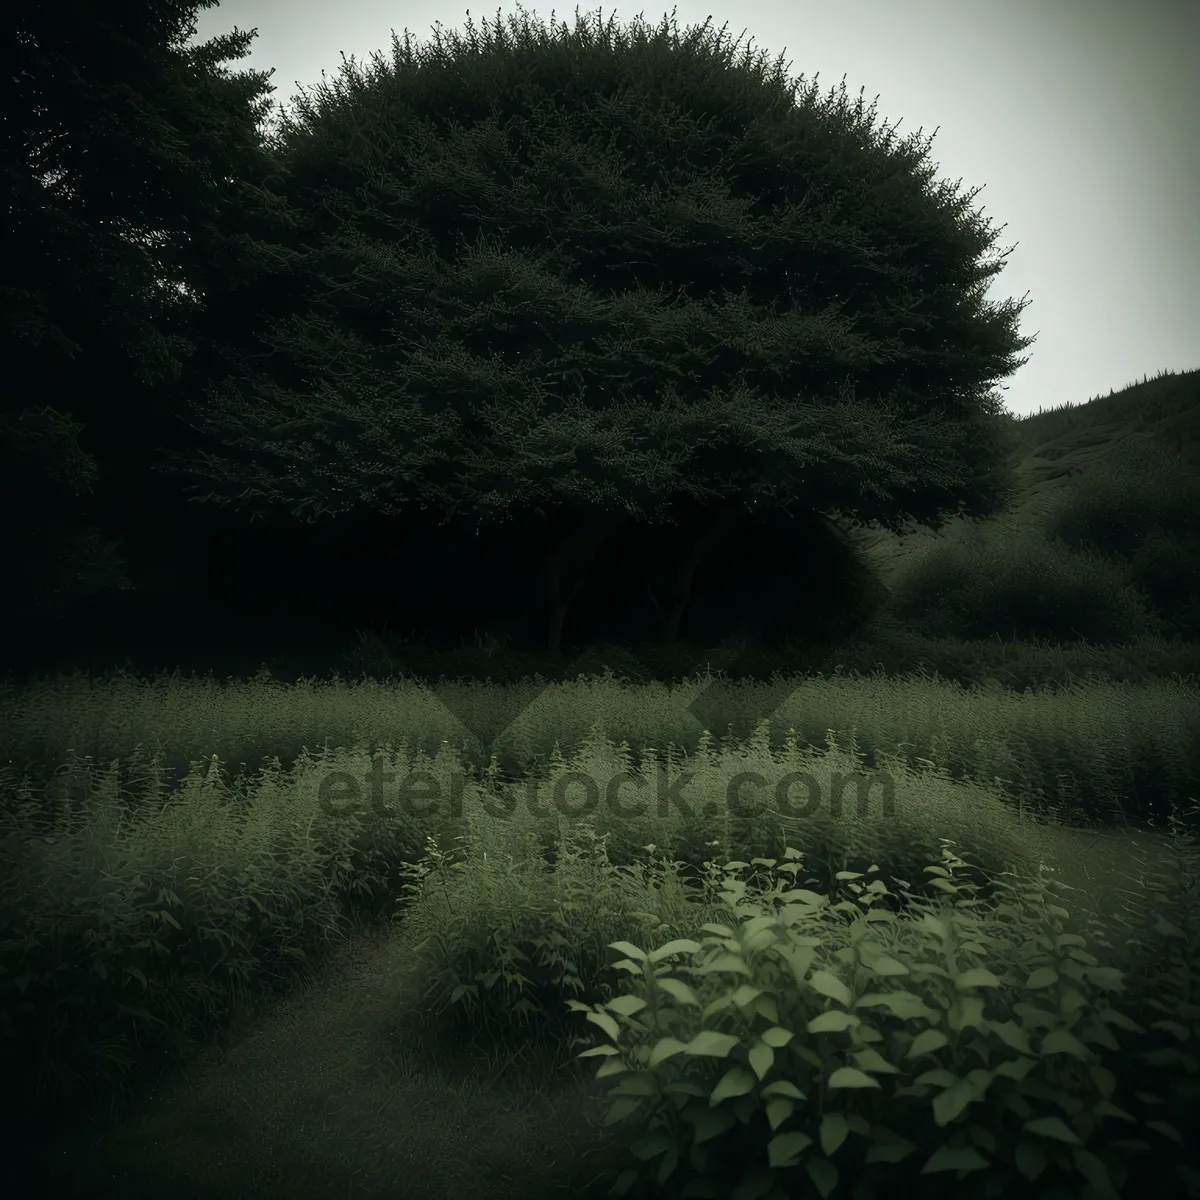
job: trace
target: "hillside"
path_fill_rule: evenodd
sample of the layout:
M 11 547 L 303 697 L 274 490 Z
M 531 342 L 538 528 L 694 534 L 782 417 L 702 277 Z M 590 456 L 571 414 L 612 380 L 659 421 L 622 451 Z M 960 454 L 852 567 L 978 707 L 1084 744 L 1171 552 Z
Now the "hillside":
M 1116 445 L 1134 436 L 1162 442 L 1194 468 L 1200 471 L 1200 369 L 1188 372 L 1163 375 L 1082 404 L 1066 405 L 1014 420 L 1011 459 L 1019 481 L 1019 492 L 1011 513 L 985 521 L 955 518 L 936 534 L 923 526 L 901 536 L 880 530 L 857 530 L 855 539 L 872 560 L 885 583 L 890 583 L 911 555 L 924 551 L 937 542 L 957 543 L 974 530 L 984 531 L 1001 519 L 1022 523 L 1037 516 L 1062 489 L 1104 460 Z

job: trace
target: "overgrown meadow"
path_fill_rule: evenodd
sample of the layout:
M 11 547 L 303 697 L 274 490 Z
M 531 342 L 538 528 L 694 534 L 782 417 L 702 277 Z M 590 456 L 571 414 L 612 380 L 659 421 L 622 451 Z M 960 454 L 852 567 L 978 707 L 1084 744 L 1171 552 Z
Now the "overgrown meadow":
M 1200 1185 L 1188 1148 L 1197 1103 L 1197 822 L 1200 775 L 1200 632 L 1178 529 L 1194 497 L 1194 466 L 1142 438 L 1195 405 L 1196 372 L 1018 423 L 1013 449 L 1029 467 L 1028 494 L 1014 513 L 938 540 L 873 544 L 892 597 L 865 632 L 842 646 L 591 647 L 560 663 L 535 662 L 490 643 L 448 654 L 368 633 L 333 675 L 275 665 L 233 679 L 72 675 L 3 687 L 0 994 L 10 1148 L 56 1196 L 546 1196 L 562 1193 L 740 1197 L 933 1195 L 1196 1196 Z M 1086 453 L 1088 468 L 1051 487 L 1037 467 Z

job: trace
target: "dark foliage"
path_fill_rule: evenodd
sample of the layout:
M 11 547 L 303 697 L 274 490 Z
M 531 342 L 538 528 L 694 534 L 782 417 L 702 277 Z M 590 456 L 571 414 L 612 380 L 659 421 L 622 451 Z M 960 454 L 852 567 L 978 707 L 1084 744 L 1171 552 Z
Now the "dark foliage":
M 1068 547 L 1085 542 L 1125 567 L 1131 580 L 1146 598 L 1152 611 L 1166 620 L 1186 639 L 1200 638 L 1200 537 L 1196 530 L 1196 514 L 1200 509 L 1200 482 L 1195 465 L 1182 455 L 1181 434 L 1177 445 L 1139 435 L 1123 439 L 1045 519 L 1045 533 Z
M 5 474 L 4 589 L 25 621 L 25 642 L 57 637 L 87 599 L 131 587 L 125 553 L 188 534 L 185 500 L 149 469 L 164 449 L 187 443 L 174 388 L 196 345 L 173 330 L 203 290 L 220 283 L 226 292 L 256 274 L 264 252 L 246 233 L 287 217 L 255 183 L 274 169 L 259 130 L 266 73 L 218 74 L 221 63 L 244 56 L 253 34 L 233 33 L 186 51 L 178 48 L 195 31 L 194 14 L 216 0 L 126 0 L 105 4 L 22 0 L 6 27 L 0 87 L 5 117 L 0 169 L 9 216 L 0 286 L 0 333 L 9 379 L 0 414 Z
M 683 37 L 578 27 L 552 39 L 513 22 L 514 37 L 457 38 L 417 55 L 394 39 L 393 62 L 362 75 L 350 62 L 333 88 L 302 99 L 271 145 L 279 170 L 270 187 L 305 223 L 287 244 L 296 253 L 259 294 L 268 327 L 237 342 L 240 367 L 223 375 L 209 362 L 183 379 L 204 451 L 168 454 L 165 466 L 199 494 L 251 514 L 393 516 L 420 540 L 421 509 L 495 533 L 514 520 L 546 519 L 557 529 L 536 569 L 490 578 L 464 564 L 458 586 L 535 588 L 545 644 L 556 650 L 585 573 L 625 523 L 669 524 L 680 500 L 709 515 L 672 548 L 690 566 L 657 601 L 666 640 L 727 511 L 846 514 L 892 527 L 962 511 L 985 516 L 1003 506 L 1012 491 L 1001 448 L 1007 424 L 989 384 L 1016 369 L 1018 305 L 986 306 L 981 289 L 1002 264 L 976 261 L 995 239 L 950 188 L 930 189 L 924 148 L 873 134 L 870 114 L 796 88 L 698 28 Z M 217 288 L 207 289 L 208 317 L 236 339 Z M 754 576 L 735 580 L 743 598 L 756 590 Z
M 552 654 L 612 633 L 659 644 L 808 630 L 836 638 L 860 626 L 883 593 L 845 537 L 846 518 L 899 526 L 1003 509 L 1012 491 L 1003 451 L 1009 423 L 989 385 L 1016 369 L 1018 305 L 986 306 L 981 289 L 1003 264 L 976 261 L 996 238 L 948 187 L 929 187 L 928 147 L 872 131 L 873 112 L 795 85 L 708 32 L 577 30 L 475 34 L 414 56 L 407 41 L 367 76 L 353 69 L 265 136 L 262 74 L 216 75 L 216 64 L 244 53 L 253 31 L 181 51 L 196 4 L 124 6 L 52 22 L 44 5 L 28 4 L 12 51 L 24 136 L 7 154 L 27 250 L 12 269 L 39 321 L 27 326 L 42 396 L 83 419 L 82 452 L 97 462 L 90 594 L 103 594 L 58 642 L 126 644 L 158 628 L 156 665 L 170 665 L 167 634 L 185 624 L 190 644 L 303 649 L 374 623 L 434 635 L 449 646 L 485 627 Z M 59 575 L 15 558 L 14 579 L 39 577 L 57 594 Z M 76 359 L 49 353 L 57 332 L 71 339 Z M 101 107 L 114 117 L 82 128 L 81 114 Z M 70 286 L 43 259 L 69 264 Z

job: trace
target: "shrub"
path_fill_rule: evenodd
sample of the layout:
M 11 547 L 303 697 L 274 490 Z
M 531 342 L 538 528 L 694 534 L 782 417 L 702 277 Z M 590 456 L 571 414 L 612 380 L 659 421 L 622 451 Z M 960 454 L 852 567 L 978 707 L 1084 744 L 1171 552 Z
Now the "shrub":
M 1117 1090 L 1133 1078 L 1112 1031 L 1145 1032 L 1103 996 L 1122 989 L 1121 973 L 1086 953 L 1086 937 L 1061 933 L 1066 911 L 1051 902 L 1032 923 L 1016 903 L 1002 903 L 985 923 L 973 913 L 974 899 L 922 906 L 920 919 L 906 922 L 871 905 L 888 890 L 880 879 L 861 886 L 857 872 L 839 875 L 864 902 L 839 902 L 780 883 L 753 898 L 731 872 L 748 864 L 730 863 L 722 897 L 741 925 L 704 924 L 702 940 L 676 939 L 650 952 L 624 941 L 614 948 L 628 956 L 615 965 L 635 979 L 635 991 L 598 1006 L 569 1002 L 610 1039 L 580 1056 L 605 1058 L 596 1078 L 614 1080 L 607 1123 L 638 1130 L 630 1151 L 644 1165 L 621 1173 L 611 1192 L 619 1195 L 651 1182 L 656 1194 L 746 1199 L 832 1193 L 845 1174 L 858 1197 L 929 1193 L 935 1175 L 937 1194 L 1079 1196 L 1100 1197 L 1115 1197 L 1128 1179 L 1129 1159 L 1152 1148 L 1139 1134 L 1147 1130 L 1156 1153 L 1181 1136 L 1167 1119 L 1137 1121 L 1128 1108 L 1162 1101 L 1146 1090 Z M 1180 1042 L 1200 1031 L 1200 1008 L 1184 1005 L 1154 1027 Z M 1159 1070 L 1158 1080 L 1198 1064 L 1170 1044 L 1138 1060 Z M 953 883 L 952 872 L 965 864 L 943 847 L 944 867 L 926 867 L 949 897 L 975 888 Z M 1046 902 L 1041 885 L 1023 891 L 1025 904 Z M 1160 920 L 1157 933 L 1180 938 L 1183 932 Z M 1111 1122 L 1125 1123 L 1131 1136 L 1114 1139 Z M 794 877 L 801 864 L 789 860 L 777 869 Z M 827 933 L 837 925 L 841 948 L 833 949 Z
M 425 862 L 400 864 L 406 877 L 403 923 L 414 935 L 412 970 L 422 1012 L 441 1024 L 443 1033 L 524 1038 L 553 1031 L 565 1023 L 564 999 L 587 993 L 596 998 L 612 992 L 603 985 L 612 940 L 641 929 L 673 934 L 689 908 L 694 916 L 701 911 L 687 903 L 674 872 L 660 891 L 647 885 L 642 865 L 617 869 L 607 858 L 607 839 L 585 825 L 557 839 L 552 870 L 536 847 L 519 862 L 510 855 L 504 863 L 464 847 L 473 861 L 454 861 L 429 838 Z
M 1003 521 L 961 546 L 937 546 L 916 556 L 895 582 L 888 610 L 923 633 L 942 632 L 968 640 L 999 636 L 1016 640 L 1048 639 L 1063 644 L 1084 640 L 1112 645 L 1128 639 L 1132 631 L 1151 634 L 1162 632 L 1161 622 L 1147 612 L 1144 599 L 1127 581 L 1123 571 L 1097 551 L 1049 542 L 1029 529 Z

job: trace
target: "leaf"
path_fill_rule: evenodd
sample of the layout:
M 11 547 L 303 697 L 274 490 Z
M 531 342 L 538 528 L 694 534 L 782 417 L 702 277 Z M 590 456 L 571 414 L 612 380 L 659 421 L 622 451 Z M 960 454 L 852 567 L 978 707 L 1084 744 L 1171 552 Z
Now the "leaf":
M 818 970 L 813 972 L 809 980 L 810 986 L 816 991 L 847 1006 L 851 1004 L 853 999 L 852 995 L 844 983 L 834 975 L 824 970 Z
M 1031 1132 L 1076 1146 L 1081 1144 L 1074 1132 L 1058 1117 L 1042 1117 L 1025 1122 L 1023 1128 Z
M 881 1089 L 879 1082 L 858 1069 L 849 1067 L 843 1067 L 834 1071 L 830 1077 L 828 1085 L 830 1089 L 853 1089 L 870 1088 Z
M 756 1082 L 755 1076 L 743 1067 L 737 1066 L 727 1071 L 714 1088 L 709 1099 L 710 1106 L 715 1107 L 723 1100 L 748 1094 L 754 1089 Z
M 703 1031 L 682 1047 L 684 1053 L 694 1056 L 726 1057 L 732 1048 L 739 1044 L 739 1039 L 730 1035 L 712 1031 Z
M 955 1147 L 942 1146 L 927 1161 L 922 1168 L 922 1174 L 926 1174 L 950 1171 L 965 1171 L 984 1170 L 989 1166 L 988 1162 L 971 1147 Z
M 837 1112 L 827 1113 L 822 1119 L 819 1132 L 821 1148 L 826 1157 L 831 1157 L 842 1144 L 849 1133 L 849 1124 L 844 1113 Z

